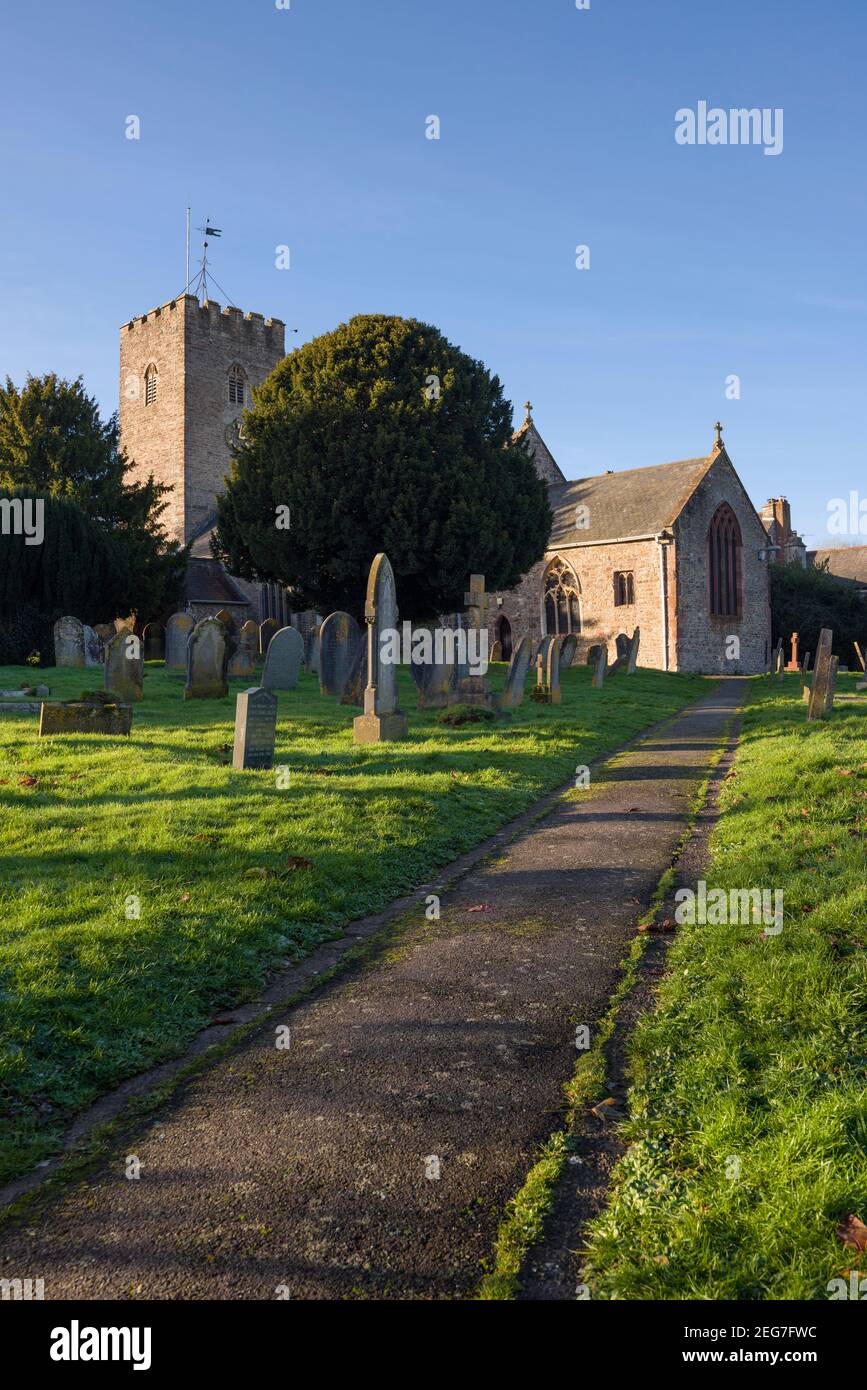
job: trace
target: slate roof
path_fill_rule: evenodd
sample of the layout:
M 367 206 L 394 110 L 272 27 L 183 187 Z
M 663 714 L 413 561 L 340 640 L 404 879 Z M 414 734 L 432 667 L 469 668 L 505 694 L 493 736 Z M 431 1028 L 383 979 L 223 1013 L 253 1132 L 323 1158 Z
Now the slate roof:
M 548 549 L 595 543 L 655 534 L 672 525 L 706 472 L 723 453 L 715 453 L 710 456 L 608 473 L 551 486 L 549 495 L 554 517 Z M 576 509 L 580 504 L 589 508 L 589 524 L 586 529 L 576 529 Z
M 852 546 L 812 551 L 808 553 L 808 560 L 812 565 L 817 566 L 827 559 L 829 573 L 838 578 L 856 582 L 862 586 L 867 586 L 867 546 Z
M 185 594 L 187 601 L 227 604 L 248 604 L 249 600 L 235 584 L 219 562 L 213 558 L 210 543 L 217 522 L 214 514 L 192 541 L 186 577 Z

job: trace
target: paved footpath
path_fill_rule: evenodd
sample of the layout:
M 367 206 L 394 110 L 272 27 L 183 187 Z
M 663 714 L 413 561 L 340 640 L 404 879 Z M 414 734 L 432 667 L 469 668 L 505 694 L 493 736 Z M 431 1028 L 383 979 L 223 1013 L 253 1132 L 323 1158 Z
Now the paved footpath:
M 730 681 L 594 773 L 592 791 L 557 801 L 551 813 L 443 893 L 441 920 L 427 922 L 423 902 L 380 954 L 345 972 L 262 1027 L 227 1057 L 191 1080 L 98 1173 L 0 1237 L 0 1277 L 43 1277 L 46 1298 L 272 1299 L 281 1288 L 292 1298 L 460 1298 L 473 1295 L 506 1203 L 521 1185 L 541 1145 L 560 1121 L 564 1085 L 575 1066 L 575 1026 L 603 1016 L 637 921 L 673 855 L 689 808 L 730 716 L 742 702 L 743 682 Z M 143 1164 L 139 1181 L 125 1177 L 124 1155 L 135 1154 Z M 275 1046 L 276 1024 L 291 1026 L 290 1048 Z

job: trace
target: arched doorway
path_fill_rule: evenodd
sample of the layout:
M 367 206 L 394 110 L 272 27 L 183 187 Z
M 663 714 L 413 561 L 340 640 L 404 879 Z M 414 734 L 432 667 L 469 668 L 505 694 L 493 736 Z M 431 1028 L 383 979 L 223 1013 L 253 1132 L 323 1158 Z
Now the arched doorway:
M 501 656 L 503 661 L 510 661 L 512 656 L 512 633 L 511 624 L 509 620 L 506 616 L 501 614 L 498 618 L 496 624 L 496 639 L 501 643 Z

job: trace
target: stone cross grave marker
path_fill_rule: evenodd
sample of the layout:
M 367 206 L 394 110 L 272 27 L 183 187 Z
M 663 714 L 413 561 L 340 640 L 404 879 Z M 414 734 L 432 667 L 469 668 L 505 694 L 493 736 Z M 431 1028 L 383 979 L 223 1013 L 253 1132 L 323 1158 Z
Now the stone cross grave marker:
M 468 704 L 490 708 L 494 708 L 494 699 L 489 682 L 484 675 L 472 675 L 468 663 L 458 663 L 456 671 L 456 682 L 448 697 L 448 704 Z M 465 611 L 463 624 L 467 631 L 479 631 L 478 650 L 480 659 L 486 654 L 481 641 L 487 641 L 487 613 L 489 600 L 485 590 L 485 575 L 471 574 L 469 588 L 465 595 Z
M 270 691 L 261 687 L 252 687 L 238 694 L 236 704 L 234 743 L 232 765 L 235 770 L 254 769 L 268 769 L 273 766 L 276 735 L 277 697 Z
M 262 674 L 262 687 L 269 690 L 291 690 L 295 688 L 304 653 L 304 640 L 295 628 L 289 626 L 279 630 L 271 639 Z
M 798 652 L 799 642 L 799 635 L 796 631 L 791 634 L 791 658 L 785 669 L 790 672 L 795 672 L 800 670 L 799 656 Z
M 228 660 L 228 636 L 226 628 L 218 618 L 210 617 L 198 622 L 188 640 L 187 653 L 187 673 L 183 699 L 202 698 L 221 698 L 227 695 L 226 669 Z
M 195 625 L 193 618 L 188 614 L 179 612 L 172 615 L 167 622 L 165 640 L 165 664 L 167 669 L 186 670 L 186 655 L 188 639 Z
M 812 684 L 810 692 L 807 716 L 808 721 L 813 721 L 824 717 L 831 675 L 833 631 L 824 627 L 820 633 Z
M 143 697 L 144 653 L 141 639 L 133 633 L 123 629 L 110 640 L 105 649 L 104 690 L 113 693 L 122 701 L 127 703 L 140 701 Z
M 341 610 L 327 616 L 320 629 L 320 650 L 319 673 L 320 693 L 341 699 L 352 670 L 353 663 L 361 637 L 357 623 L 351 615 Z
M 393 663 L 381 661 L 382 635 L 386 630 L 397 630 L 399 617 L 394 576 L 387 555 L 383 551 L 374 558 L 369 575 L 365 607 L 365 620 L 367 627 L 367 683 L 364 693 L 364 713 L 353 720 L 354 741 L 361 744 L 402 739 L 407 735 L 407 718 L 398 707 L 397 690 L 397 668 Z

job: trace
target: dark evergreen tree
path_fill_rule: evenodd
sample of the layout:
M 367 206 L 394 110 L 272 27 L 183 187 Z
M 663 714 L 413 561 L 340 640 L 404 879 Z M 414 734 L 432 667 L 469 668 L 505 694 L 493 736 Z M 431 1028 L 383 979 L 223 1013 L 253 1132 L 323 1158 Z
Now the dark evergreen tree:
M 857 667 L 853 644 L 857 640 L 864 651 L 867 640 L 867 604 L 858 595 L 856 587 L 836 579 L 826 571 L 826 567 L 804 569 L 796 563 L 771 566 L 772 639 L 774 644 L 782 637 L 787 653 L 792 632 L 799 632 L 799 649 L 802 654 L 808 650 L 815 654 L 820 630 L 824 627 L 834 630 L 833 652 L 849 667 Z
M 396 574 L 401 615 L 419 619 L 461 607 L 470 572 L 484 573 L 489 590 L 512 587 L 544 552 L 552 523 L 546 490 L 523 446 L 512 443 L 511 410 L 496 376 L 454 346 L 433 326 L 397 317 L 362 315 L 293 352 L 273 370 L 244 419 L 242 444 L 235 457 L 225 493 L 219 500 L 215 552 L 233 574 L 285 584 L 298 607 L 361 609 L 370 562 L 377 551 L 386 551 Z

